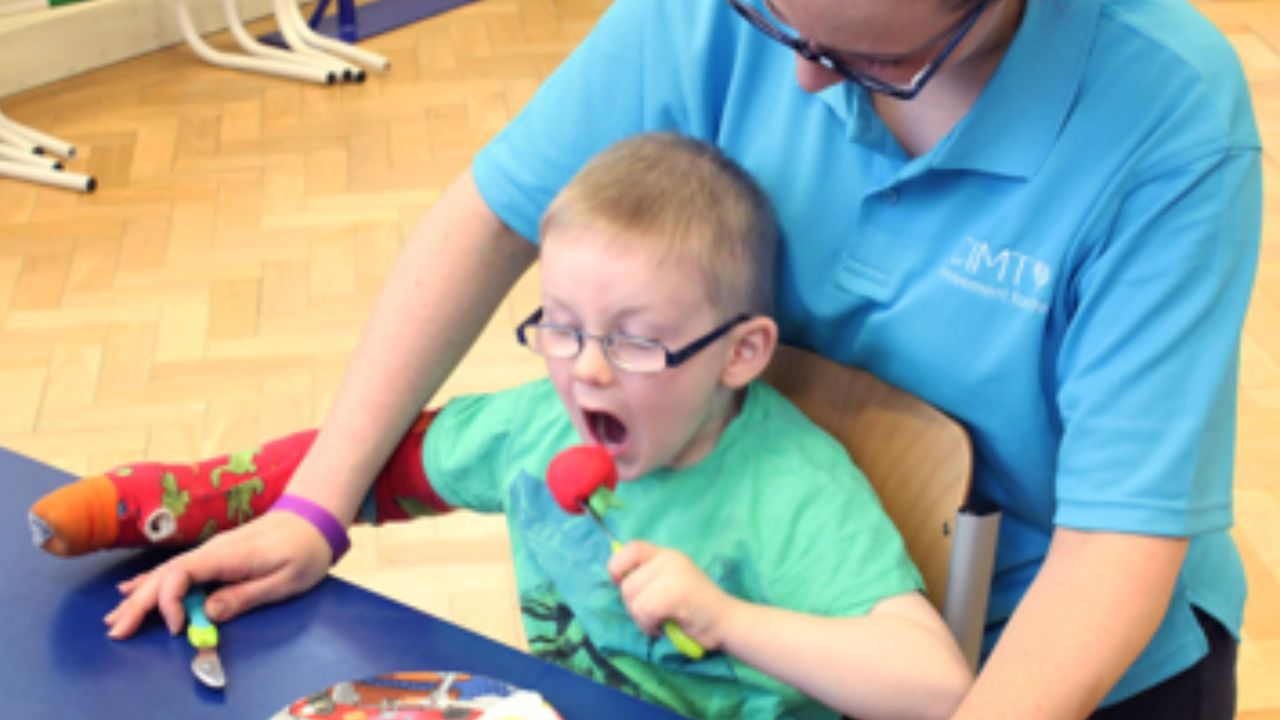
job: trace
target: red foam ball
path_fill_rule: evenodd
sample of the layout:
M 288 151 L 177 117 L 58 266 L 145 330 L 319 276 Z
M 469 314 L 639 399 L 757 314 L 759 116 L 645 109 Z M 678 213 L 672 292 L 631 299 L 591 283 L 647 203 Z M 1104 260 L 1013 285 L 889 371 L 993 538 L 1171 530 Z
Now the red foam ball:
M 606 449 L 599 445 L 578 445 L 562 451 L 552 459 L 547 471 L 547 481 L 550 491 L 557 502 L 567 513 L 580 514 L 584 511 L 580 503 L 586 503 L 598 488 L 605 486 L 612 490 L 616 487 L 618 479 L 617 470 L 612 458 Z

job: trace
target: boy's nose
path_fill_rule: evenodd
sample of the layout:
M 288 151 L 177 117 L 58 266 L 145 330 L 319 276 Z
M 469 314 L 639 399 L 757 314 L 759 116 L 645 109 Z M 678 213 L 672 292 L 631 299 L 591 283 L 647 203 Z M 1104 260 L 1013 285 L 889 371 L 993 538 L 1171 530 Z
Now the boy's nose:
M 602 342 L 594 338 L 584 338 L 582 350 L 574 364 L 574 376 L 577 381 L 593 385 L 605 386 L 611 384 L 614 379 L 614 369 L 605 354 Z

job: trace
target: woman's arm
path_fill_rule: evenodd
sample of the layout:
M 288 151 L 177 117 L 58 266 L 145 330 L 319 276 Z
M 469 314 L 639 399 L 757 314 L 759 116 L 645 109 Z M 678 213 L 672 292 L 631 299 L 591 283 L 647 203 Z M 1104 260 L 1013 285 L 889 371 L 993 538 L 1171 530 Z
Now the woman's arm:
M 1064 720 L 1088 717 L 1152 638 L 1166 612 L 1188 545 L 1185 539 L 1057 529 L 1046 562 L 1011 619 L 999 643 L 956 716 L 957 720 L 975 719 Z
M 410 236 L 375 306 L 314 447 L 291 482 L 290 491 L 321 503 L 346 522 L 352 519 L 371 482 L 406 429 L 465 354 L 515 282 L 537 258 L 536 247 L 509 229 L 484 203 L 468 170 L 449 188 Z
M 485 204 L 468 170 L 449 187 L 409 238 L 374 308 L 328 416 L 313 447 L 289 485 L 289 492 L 318 502 L 343 521 L 350 522 L 373 479 L 411 422 L 466 352 L 510 288 L 537 257 L 536 247 L 509 229 Z M 327 544 L 316 529 L 290 514 L 270 513 L 121 586 L 127 597 L 106 619 L 112 638 L 129 637 L 153 608 L 159 607 L 169 628 L 176 633 L 185 618 L 180 601 L 189 584 L 215 581 L 227 584 L 211 595 L 205 607 L 210 617 L 220 622 L 264 603 L 276 601 L 309 589 L 326 574 L 331 558 Z

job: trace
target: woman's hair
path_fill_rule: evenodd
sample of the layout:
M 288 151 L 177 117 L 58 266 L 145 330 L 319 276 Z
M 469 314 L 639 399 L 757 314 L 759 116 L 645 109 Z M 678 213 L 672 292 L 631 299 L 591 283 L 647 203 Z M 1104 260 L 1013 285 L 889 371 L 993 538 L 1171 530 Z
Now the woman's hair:
M 657 251 L 660 258 L 694 263 L 702 275 L 711 303 L 730 315 L 740 313 L 771 315 L 774 308 L 778 226 L 767 196 L 743 169 L 710 145 L 674 134 L 656 133 L 636 136 L 615 144 L 592 159 L 561 191 L 543 216 L 540 229 L 541 243 L 566 229 L 587 230 L 611 243 L 624 243 Z

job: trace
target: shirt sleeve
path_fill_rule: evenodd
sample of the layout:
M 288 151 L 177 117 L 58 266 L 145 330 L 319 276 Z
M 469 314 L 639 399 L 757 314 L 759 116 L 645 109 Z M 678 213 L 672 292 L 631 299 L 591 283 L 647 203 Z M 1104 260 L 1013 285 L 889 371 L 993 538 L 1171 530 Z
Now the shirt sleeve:
M 458 397 L 448 402 L 430 427 L 423 446 L 423 458 L 426 474 L 433 488 L 449 506 L 490 513 L 505 512 L 509 485 L 518 474 L 522 461 L 520 443 L 524 437 L 519 432 L 540 421 L 531 415 L 554 398 L 548 398 L 549 383 L 541 380 L 511 389 L 489 394 Z
M 759 423 L 755 432 L 742 443 L 734 493 L 744 509 L 740 521 L 751 527 L 752 543 L 761 549 L 761 602 L 799 612 L 826 617 L 859 617 L 870 611 L 882 599 L 924 589 L 923 580 L 906 550 L 904 542 L 863 473 L 855 466 L 840 443 L 816 426 L 771 389 L 755 387 L 771 397 L 767 422 Z
M 849 492 L 834 492 L 795 507 L 793 531 L 775 545 L 777 555 L 768 563 L 772 569 L 767 578 L 770 603 L 805 613 L 828 617 L 859 617 L 866 614 L 882 599 L 924 589 L 923 580 L 907 553 L 901 536 L 882 508 L 868 481 L 851 464 L 844 468 L 832 468 L 827 471 L 831 483 L 846 485 Z
M 1230 527 L 1232 519 L 1232 490 L 1239 338 L 1256 268 L 1261 219 L 1261 183 L 1258 151 L 1246 148 L 1215 151 L 1149 178 L 1126 196 L 1109 237 L 1078 270 L 1072 290 L 1072 312 L 1058 357 L 1057 398 L 1062 425 L 1055 523 L 1064 527 L 1186 537 Z
M 737 28 L 726 22 L 724 3 L 683 0 L 616 0 L 584 41 L 540 87 L 533 99 L 475 159 L 472 173 L 484 201 L 507 224 L 527 239 L 534 240 L 543 211 L 557 192 L 593 155 L 625 137 L 644 131 L 675 131 L 710 141 L 719 122 L 719 95 L 707 78 L 729 70 L 730 46 L 737 43 Z

